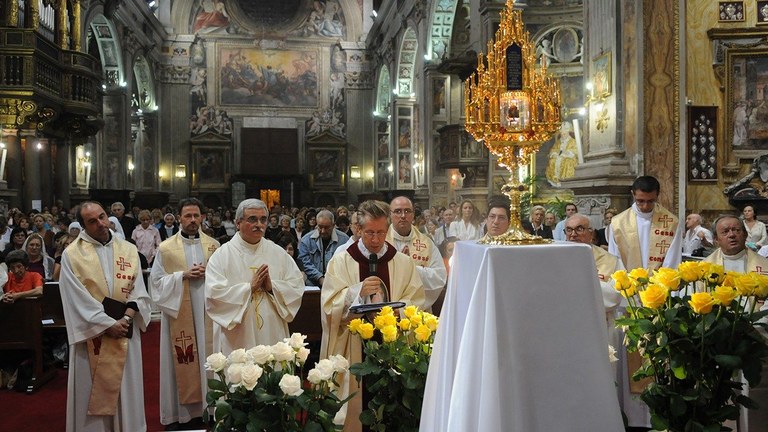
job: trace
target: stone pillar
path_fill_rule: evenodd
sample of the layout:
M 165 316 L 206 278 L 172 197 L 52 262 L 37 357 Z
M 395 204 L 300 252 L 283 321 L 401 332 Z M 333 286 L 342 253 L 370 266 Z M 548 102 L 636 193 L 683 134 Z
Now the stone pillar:
M 70 154 L 72 151 L 71 139 L 57 139 L 54 144 L 56 149 L 53 165 L 55 168 L 55 175 L 53 181 L 53 186 L 54 196 L 58 199 L 62 200 L 66 208 L 70 208 L 70 188 L 75 183 L 70 181 L 71 177 L 70 164 Z
M 363 44 L 351 43 L 342 43 L 347 56 L 345 79 L 347 125 L 355 125 L 355 127 L 347 127 L 347 150 L 348 166 L 357 165 L 360 169 L 361 179 L 348 178 L 346 182 L 348 201 L 356 201 L 358 196 L 365 193 L 374 192 L 374 178 L 370 175 L 376 171 L 376 147 L 371 114 L 375 106 L 375 92 L 373 82 L 374 76 L 370 69 L 369 56 Z
M 17 207 L 21 204 L 18 189 L 22 185 L 20 165 L 21 152 L 16 129 L 2 129 L 0 132 L 0 142 L 3 143 L 6 154 L 4 172 L 0 178 L 0 199 L 7 201 L 11 207 Z
M 71 31 L 72 33 L 72 39 L 73 45 L 71 49 L 74 51 L 80 51 L 82 44 L 81 21 L 81 9 L 80 0 L 72 0 L 72 4 L 73 22 Z
M 41 186 L 40 197 L 43 207 L 47 206 L 50 207 L 54 203 L 53 176 L 54 169 L 52 161 L 52 154 L 55 150 L 56 140 L 47 138 L 38 138 L 33 151 L 36 153 L 40 169 L 37 174 L 39 177 Z
M 167 64 L 161 66 L 159 97 L 158 104 L 161 108 L 158 114 L 157 125 L 159 132 L 158 144 L 155 148 L 157 153 L 158 168 L 164 172 L 164 177 L 159 180 L 158 190 L 171 193 L 180 198 L 189 196 L 190 190 L 191 155 L 189 142 L 190 90 L 189 80 L 191 71 L 190 67 L 175 66 Z M 187 166 L 188 176 L 178 180 L 174 174 L 175 168 L 179 163 Z
M 22 207 L 26 212 L 32 209 L 32 200 L 42 200 L 40 171 L 41 169 L 39 151 L 36 149 L 37 139 L 35 135 L 36 130 L 22 130 L 21 134 L 24 180 L 23 184 Z M 42 211 L 42 208 L 37 209 Z
M 55 16 L 56 37 L 57 45 L 64 50 L 69 50 L 69 35 L 67 31 L 67 20 L 68 16 L 67 11 L 67 0 L 58 0 L 56 5 Z

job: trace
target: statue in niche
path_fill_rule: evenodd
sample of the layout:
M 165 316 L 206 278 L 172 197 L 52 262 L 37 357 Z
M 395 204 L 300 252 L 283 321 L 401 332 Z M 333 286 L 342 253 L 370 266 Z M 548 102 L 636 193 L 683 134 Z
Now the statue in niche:
M 549 154 L 548 165 L 546 171 L 546 177 L 548 181 L 553 187 L 561 187 L 561 180 L 572 178 L 575 174 L 575 168 L 578 162 L 578 147 L 570 121 L 564 121 L 561 126 L 560 132 L 555 136 L 555 141 Z
M 195 43 L 192 44 L 190 49 L 191 51 L 191 58 L 193 63 L 197 65 L 205 65 L 205 60 L 204 43 L 202 39 L 198 39 Z
M 552 52 L 551 41 L 547 39 L 543 39 L 537 47 L 536 50 L 536 55 L 539 60 L 540 64 L 544 67 L 548 67 L 553 59 L 557 60 L 556 59 Z

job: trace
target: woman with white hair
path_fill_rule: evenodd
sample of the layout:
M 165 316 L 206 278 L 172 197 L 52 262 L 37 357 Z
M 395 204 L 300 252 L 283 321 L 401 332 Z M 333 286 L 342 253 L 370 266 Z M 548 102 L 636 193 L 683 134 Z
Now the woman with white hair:
M 550 228 L 544 224 L 544 221 L 546 210 L 542 205 L 536 205 L 531 208 L 530 215 L 530 220 L 522 222 L 523 229 L 527 231 L 530 234 L 549 239 L 553 239 L 553 234 L 551 228 Z

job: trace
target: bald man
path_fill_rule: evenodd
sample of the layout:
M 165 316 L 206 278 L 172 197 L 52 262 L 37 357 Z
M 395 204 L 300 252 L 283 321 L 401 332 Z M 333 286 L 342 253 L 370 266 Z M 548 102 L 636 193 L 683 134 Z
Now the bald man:
M 711 231 L 702 226 L 702 219 L 700 215 L 695 213 L 687 215 L 685 223 L 687 232 L 686 232 L 683 241 L 683 253 L 689 255 L 693 254 L 697 249 L 709 247 L 713 246 L 713 236 Z

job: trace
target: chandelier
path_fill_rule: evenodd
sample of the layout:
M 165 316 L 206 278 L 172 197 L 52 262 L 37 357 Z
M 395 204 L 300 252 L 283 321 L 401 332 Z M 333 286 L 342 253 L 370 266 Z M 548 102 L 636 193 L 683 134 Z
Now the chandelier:
M 528 234 L 521 228 L 520 197 L 527 187 L 519 179 L 519 166 L 528 164 L 531 156 L 536 153 L 543 143 L 550 139 L 561 126 L 560 93 L 559 82 L 548 73 L 544 61 L 537 69 L 535 48 L 523 23 L 521 10 L 514 10 L 513 0 L 507 0 L 506 9 L 501 12 L 500 26 L 493 39 L 487 43 L 487 55 L 479 54 L 477 70 L 466 80 L 464 89 L 465 117 L 465 128 L 476 140 L 484 143 L 491 153 L 497 157 L 498 163 L 510 172 L 510 178 L 500 190 L 510 198 L 510 228 L 508 232 L 496 237 L 486 236 L 480 242 L 489 244 L 529 244 L 544 243 L 549 241 Z

